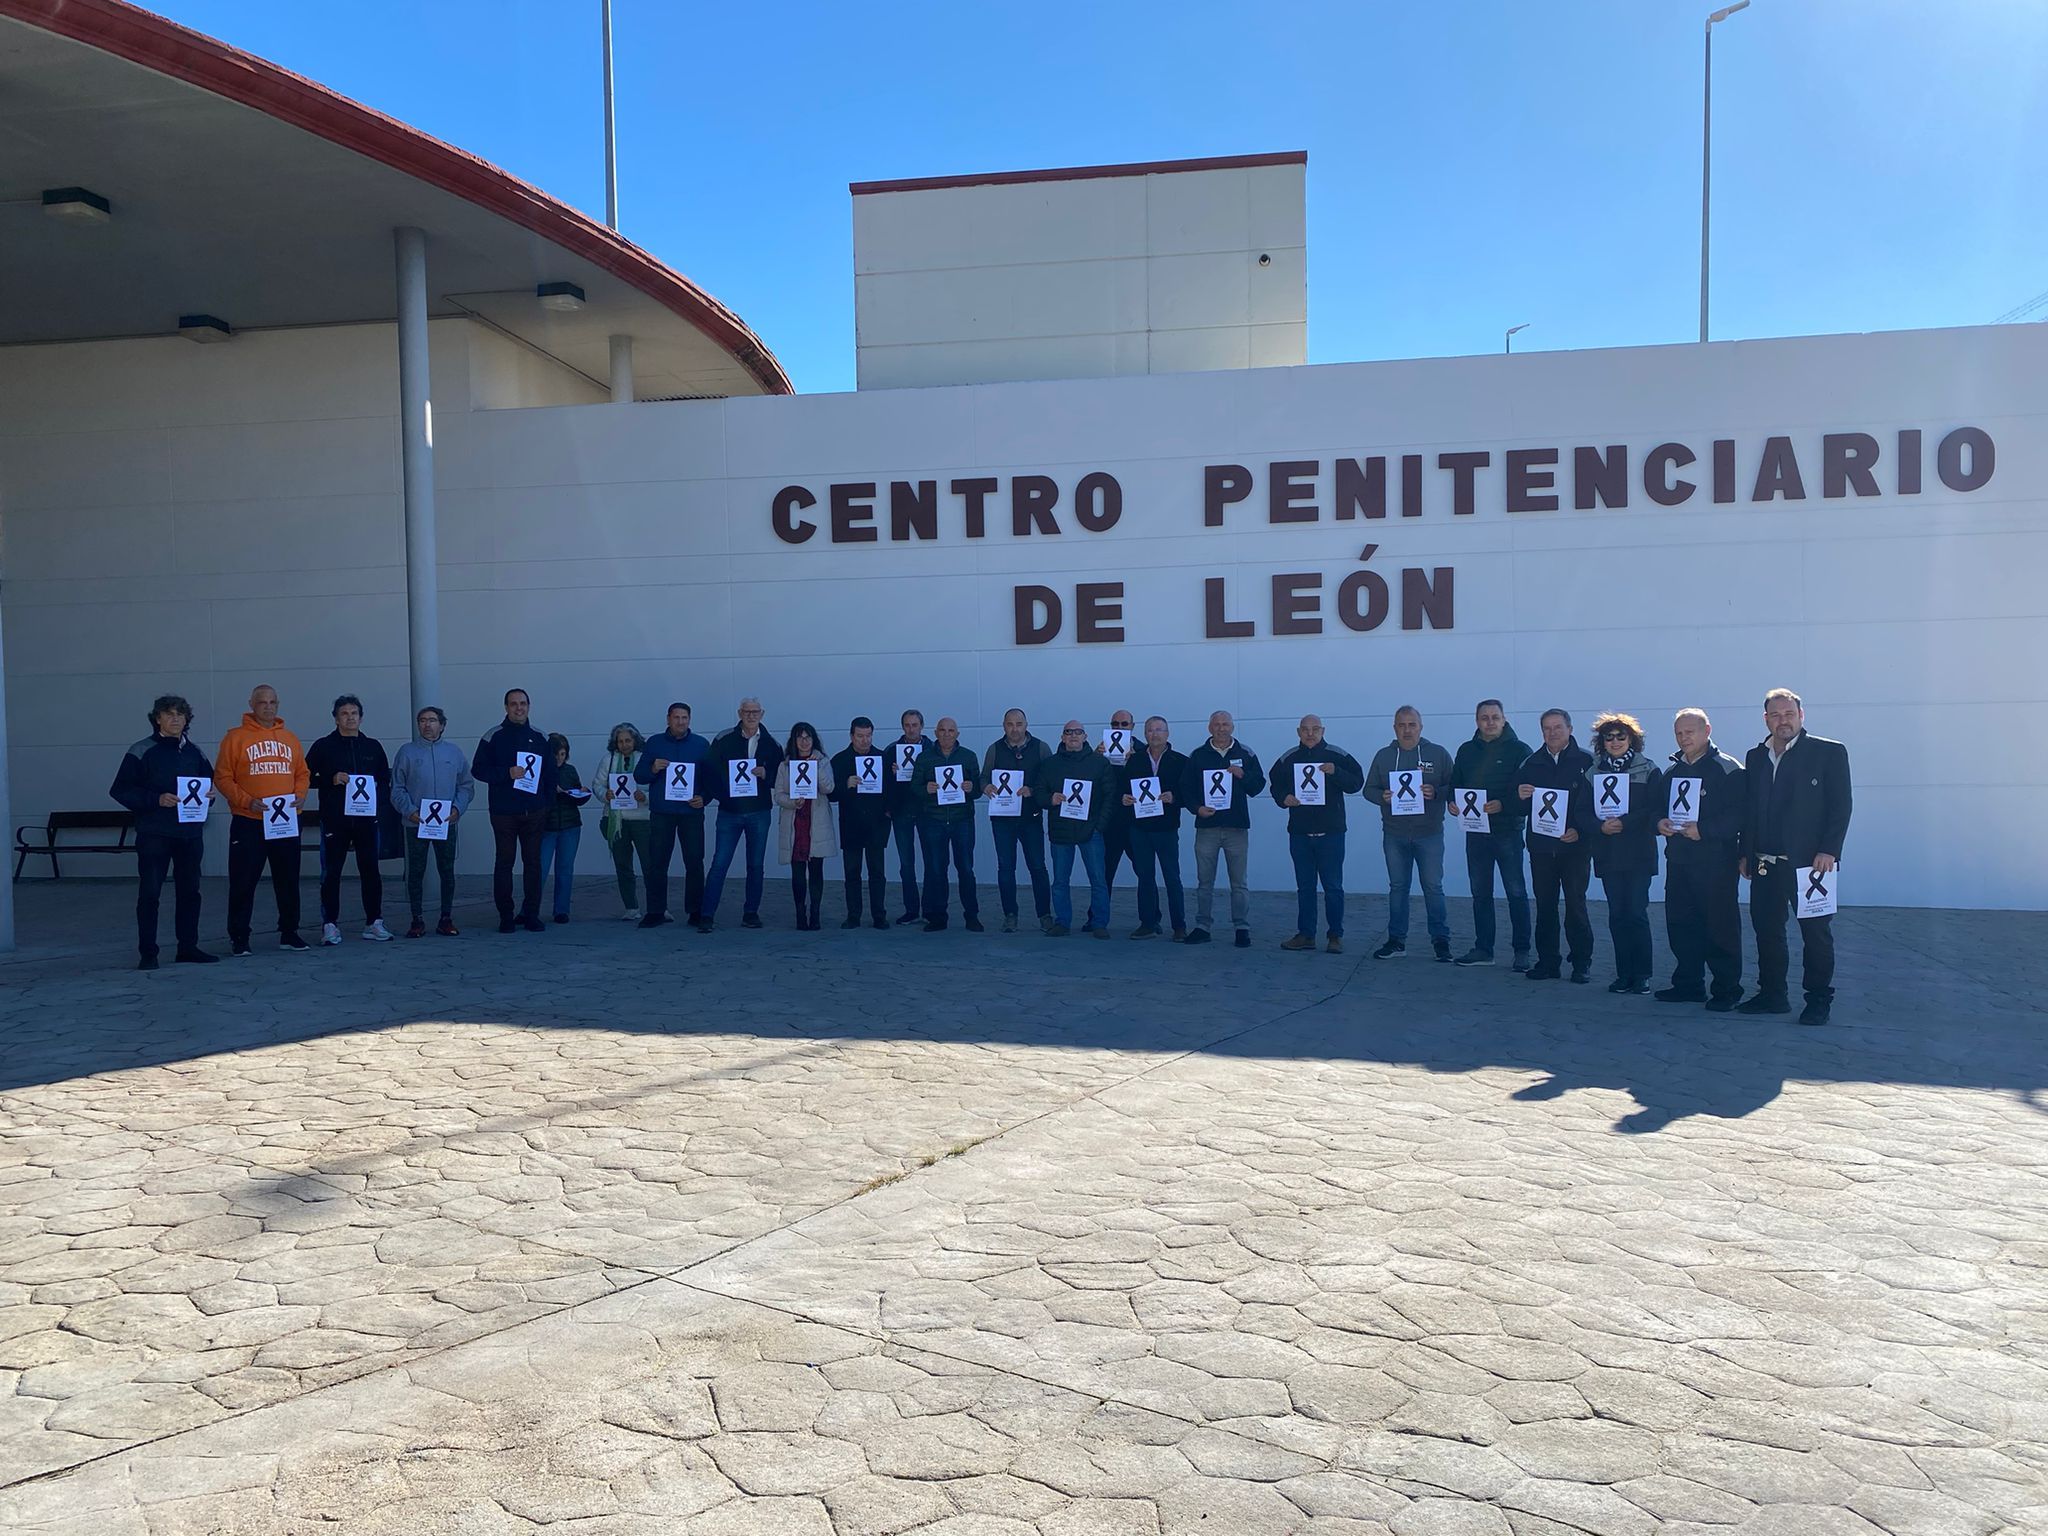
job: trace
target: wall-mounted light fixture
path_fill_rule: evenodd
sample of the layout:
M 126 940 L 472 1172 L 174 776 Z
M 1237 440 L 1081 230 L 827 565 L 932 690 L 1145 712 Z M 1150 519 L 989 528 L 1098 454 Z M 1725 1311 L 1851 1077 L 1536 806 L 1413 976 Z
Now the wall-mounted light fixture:
M 111 220 L 111 205 L 109 200 L 87 189 L 76 186 L 44 190 L 41 194 L 42 209 L 47 216 L 82 223 L 105 223 Z
M 556 312 L 573 312 L 583 307 L 586 300 L 585 292 L 577 285 L 569 282 L 540 283 L 535 290 L 538 303 L 545 309 Z
M 179 334 L 186 339 L 201 344 L 223 342 L 234 336 L 233 328 L 223 320 L 207 314 L 190 314 L 179 317 L 178 328 Z

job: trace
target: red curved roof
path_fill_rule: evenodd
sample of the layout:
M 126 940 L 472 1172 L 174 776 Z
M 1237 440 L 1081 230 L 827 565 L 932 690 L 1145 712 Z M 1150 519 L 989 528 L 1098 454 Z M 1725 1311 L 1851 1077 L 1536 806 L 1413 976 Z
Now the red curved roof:
M 244 105 L 458 196 L 518 225 L 597 266 L 689 321 L 731 355 L 770 394 L 794 394 L 793 386 L 776 359 L 739 317 L 684 277 L 611 230 L 501 169 L 292 72 L 121 0 L 0 0 L 0 13 Z

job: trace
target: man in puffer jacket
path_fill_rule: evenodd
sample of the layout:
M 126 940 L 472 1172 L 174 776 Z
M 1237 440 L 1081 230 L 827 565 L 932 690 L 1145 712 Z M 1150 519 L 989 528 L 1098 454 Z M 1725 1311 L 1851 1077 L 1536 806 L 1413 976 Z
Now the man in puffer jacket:
M 213 768 L 202 751 L 190 741 L 191 705 L 181 696 L 166 695 L 156 698 L 150 712 L 153 733 L 128 748 L 110 790 L 112 798 L 135 815 L 138 876 L 137 921 L 140 970 L 156 970 L 159 964 L 157 939 L 160 893 L 167 872 L 174 878 L 176 963 L 214 963 L 218 957 L 199 948 L 198 927 L 201 905 L 200 875 L 205 822 L 180 820 L 179 804 L 189 799 L 197 805 L 211 806 Z M 193 779 L 209 781 L 194 787 Z
M 1497 868 L 1509 909 L 1514 971 L 1525 972 L 1530 968 L 1531 912 L 1523 864 L 1523 804 L 1515 790 L 1517 775 L 1530 750 L 1517 736 L 1499 700 L 1488 698 L 1475 707 L 1475 735 L 1458 749 L 1453 762 L 1451 791 L 1454 797 L 1477 790 L 1489 824 L 1487 831 L 1464 830 L 1465 856 L 1471 893 L 1474 929 L 1473 946 L 1455 962 L 1461 966 L 1493 964 L 1497 929 L 1493 897 L 1494 873 Z

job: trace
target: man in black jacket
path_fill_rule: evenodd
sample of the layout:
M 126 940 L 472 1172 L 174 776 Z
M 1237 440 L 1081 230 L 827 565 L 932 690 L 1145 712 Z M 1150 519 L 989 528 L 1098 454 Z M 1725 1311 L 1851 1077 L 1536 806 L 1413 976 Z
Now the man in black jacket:
M 200 871 L 205 825 L 203 812 L 212 804 L 213 766 L 188 736 L 192 718 L 190 704 L 181 696 L 166 695 L 156 698 L 150 710 L 152 734 L 129 747 L 110 790 L 111 797 L 135 816 L 138 876 L 137 919 L 140 970 L 159 968 L 157 933 L 161 889 L 167 873 L 173 877 L 175 900 L 176 963 L 213 963 L 218 957 L 199 948 L 198 927 L 201 905 Z M 182 820 L 181 801 L 200 819 Z
M 1129 851 L 1138 877 L 1139 926 L 1129 936 L 1134 939 L 1153 938 L 1161 933 L 1160 881 L 1164 881 L 1172 942 L 1185 942 L 1187 935 L 1184 891 L 1179 860 L 1180 792 L 1184 787 L 1188 758 L 1170 747 L 1168 721 L 1156 714 L 1145 721 L 1145 743 L 1131 754 L 1123 770 L 1121 802 L 1132 814 Z M 1156 801 L 1159 814 L 1139 816 L 1140 800 Z
M 1784 923 L 1799 899 L 1799 882 L 1809 868 L 1824 875 L 1837 867 L 1851 817 L 1853 791 L 1846 745 L 1806 733 L 1801 699 L 1786 688 L 1768 692 L 1764 704 L 1767 739 L 1748 752 L 1744 766 L 1746 797 L 1741 846 L 1743 874 L 1751 880 L 1750 913 L 1758 949 L 1758 992 L 1737 1010 L 1758 1014 L 1790 1012 L 1787 987 L 1789 956 Z M 1834 947 L 1829 916 L 1800 918 L 1805 1005 L 1798 1022 L 1818 1026 L 1829 1021 L 1833 996 Z
M 530 700 L 525 690 L 513 688 L 504 695 L 505 719 L 482 738 L 472 760 L 472 778 L 486 787 L 488 811 L 495 842 L 493 893 L 500 919 L 499 932 L 507 935 L 522 925 L 529 933 L 546 931 L 538 915 L 541 896 L 540 846 L 546 810 L 556 798 L 554 756 L 545 736 L 530 725 Z M 512 900 L 512 871 L 515 855 L 523 866 L 522 902 L 516 922 Z
M 1190 753 L 1182 800 L 1195 816 L 1194 852 L 1198 886 L 1196 915 L 1187 943 L 1209 943 L 1218 853 L 1226 861 L 1236 948 L 1249 948 L 1248 828 L 1250 799 L 1263 793 L 1267 778 L 1256 754 L 1234 738 L 1234 717 L 1220 709 L 1209 717 L 1209 736 Z M 1228 805 L 1212 806 L 1209 801 L 1227 796 Z
M 1362 791 L 1366 774 L 1353 755 L 1326 742 L 1320 717 L 1307 714 L 1298 724 L 1298 745 L 1275 759 L 1268 788 L 1274 801 L 1288 810 L 1290 852 L 1297 882 L 1298 930 L 1280 946 L 1293 952 L 1314 950 L 1316 887 L 1322 886 L 1329 953 L 1342 952 L 1344 904 L 1343 878 L 1346 836 L 1344 796 Z M 1304 765 L 1314 766 L 1322 803 L 1304 803 L 1298 792 L 1305 787 L 1300 771 Z
M 920 882 L 923 863 L 927 861 L 934 830 L 921 795 L 912 793 L 917 758 L 933 744 L 924 733 L 924 718 L 918 709 L 905 709 L 900 719 L 901 735 L 886 751 L 887 765 L 886 804 L 890 817 L 905 911 L 895 920 L 899 926 L 920 922 L 923 916 Z M 919 845 L 922 839 L 925 852 L 921 859 Z
M 993 800 L 1003 783 L 1011 786 L 1018 797 L 1019 815 L 990 815 L 989 823 L 997 857 L 997 885 L 1004 914 L 1003 932 L 1014 932 L 1018 922 L 1017 855 L 1021 848 L 1032 885 L 1035 913 L 1043 931 L 1052 926 L 1041 800 L 1032 792 L 1038 769 L 1050 752 L 1045 742 L 1030 733 L 1024 710 L 1012 707 L 1003 714 L 1003 735 L 985 750 L 983 761 L 983 794 Z M 998 772 L 1010 775 L 999 782 Z
M 354 694 L 345 694 L 336 699 L 331 710 L 337 729 L 313 743 L 307 750 L 307 768 L 312 786 L 320 791 L 322 945 L 338 945 L 343 941 L 339 925 L 341 876 L 349 855 L 354 853 L 366 926 L 362 938 L 380 943 L 392 937 L 381 918 L 382 878 L 379 863 L 379 821 L 390 796 L 391 768 L 381 743 L 361 732 L 362 703 Z
M 841 928 L 858 928 L 862 921 L 862 869 L 866 867 L 870 917 L 874 928 L 886 930 L 890 926 L 886 911 L 886 877 L 883 863 L 891 829 L 886 797 L 887 759 L 873 743 L 873 721 L 864 715 L 851 719 L 849 745 L 831 759 L 832 789 L 829 797 L 838 805 L 847 912 Z
M 1703 1002 L 1711 1012 L 1728 1012 L 1742 996 L 1738 865 L 1745 799 L 1743 768 L 1712 742 L 1710 719 L 1703 709 L 1687 708 L 1676 714 L 1673 727 L 1678 750 L 1671 754 L 1665 780 L 1665 809 L 1657 830 L 1666 837 L 1665 904 L 1667 935 L 1675 959 L 1670 985 L 1654 994 L 1660 1002 Z M 1711 992 L 1704 983 L 1707 973 L 1712 975 Z
M 1540 717 L 1543 745 L 1527 756 L 1516 778 L 1516 793 L 1528 816 L 1537 963 L 1525 974 L 1529 980 L 1557 979 L 1562 975 L 1558 907 L 1562 895 L 1571 982 L 1588 983 L 1594 937 L 1585 900 L 1591 876 L 1591 851 L 1586 839 L 1595 825 L 1591 813 L 1591 788 L 1586 776 L 1592 765 L 1592 756 L 1575 742 L 1569 712 L 1553 707 Z
M 943 716 L 935 725 L 933 747 L 919 755 L 912 790 L 929 806 L 926 870 L 922 898 L 925 933 L 941 932 L 948 926 L 948 863 L 958 880 L 964 925 L 969 932 L 982 932 L 973 859 L 976 830 L 975 802 L 980 791 L 980 767 L 972 750 L 960 743 L 957 720 Z
M 1105 867 L 1105 886 L 1112 901 L 1119 862 L 1129 858 L 1135 876 L 1137 863 L 1131 843 L 1131 830 L 1135 819 L 1132 810 L 1122 805 L 1121 775 L 1138 748 L 1139 737 L 1133 713 L 1127 709 L 1117 709 L 1111 714 L 1110 727 L 1096 748 L 1112 772 L 1114 790 L 1106 807 L 1102 831 Z M 1111 734 L 1121 731 L 1121 740 L 1128 744 L 1121 753 L 1112 749 Z
M 747 844 L 742 926 L 753 930 L 763 927 L 759 912 L 764 887 L 766 851 L 773 820 L 773 787 L 785 753 L 763 725 L 764 707 L 756 697 L 740 701 L 737 725 L 715 739 L 701 771 L 706 779 L 700 786 L 718 805 L 714 856 L 707 875 L 699 920 L 694 926 L 699 933 L 711 933 L 729 867 L 742 840 Z
M 1509 911 L 1514 971 L 1525 972 L 1530 968 L 1531 916 L 1523 862 L 1523 804 L 1515 790 L 1516 777 L 1529 752 L 1508 721 L 1500 699 L 1482 700 L 1475 708 L 1475 735 L 1459 748 L 1453 762 L 1451 791 L 1454 796 L 1475 791 L 1488 821 L 1487 831 L 1464 830 L 1463 841 L 1473 909 L 1474 946 L 1456 962 L 1461 966 L 1492 965 L 1497 931 L 1493 897 L 1494 875 L 1497 868 Z

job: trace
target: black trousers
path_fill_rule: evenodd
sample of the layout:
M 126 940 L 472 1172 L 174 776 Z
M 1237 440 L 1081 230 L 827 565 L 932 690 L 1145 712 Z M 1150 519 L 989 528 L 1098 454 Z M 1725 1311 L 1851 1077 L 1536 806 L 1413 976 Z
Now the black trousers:
M 1742 991 L 1738 861 L 1733 857 L 1667 858 L 1665 896 L 1667 935 L 1675 960 L 1670 986 L 1685 992 L 1702 991 L 1708 972 L 1712 977 L 1710 996 L 1718 999 L 1735 997 Z
M 800 928 L 818 921 L 822 916 L 822 901 L 824 886 L 824 860 L 820 857 L 799 862 L 793 861 L 790 866 L 791 884 L 797 921 Z
M 538 916 L 542 890 L 540 851 L 545 811 L 537 810 L 509 816 L 491 812 L 490 818 L 495 844 L 493 895 L 501 920 L 510 920 L 515 916 L 512 895 L 512 872 L 515 855 L 523 864 L 522 902 L 517 915 L 521 920 L 532 920 Z
M 705 881 L 705 857 L 704 818 L 700 815 L 680 817 L 656 814 L 649 817 L 649 839 L 645 870 L 647 889 L 644 911 L 646 916 L 665 916 L 668 909 L 668 874 L 672 854 L 680 844 L 685 868 L 685 916 L 693 922 L 700 913 Z
M 1181 874 L 1178 830 L 1167 825 L 1165 817 L 1134 823 L 1131 829 L 1129 854 L 1138 879 L 1138 905 L 1141 925 L 1158 927 L 1161 919 L 1160 884 L 1164 885 L 1171 928 L 1177 931 L 1186 928 L 1184 887 Z
M 174 879 L 176 943 L 180 953 L 198 949 L 198 926 L 201 907 L 200 873 L 203 843 L 200 837 L 177 837 L 138 831 L 136 845 L 138 868 L 137 924 L 139 953 L 146 957 L 156 957 L 160 894 L 167 873 Z
M 1113 893 L 1119 860 L 1129 861 L 1134 877 L 1138 870 L 1138 859 L 1133 850 L 1132 839 L 1134 820 L 1128 811 L 1122 808 L 1119 798 L 1104 825 L 1102 834 L 1104 842 L 1104 878 L 1106 888 Z
M 355 855 L 363 909 L 366 923 L 382 918 L 382 877 L 378 862 L 378 818 L 341 816 L 331 825 L 323 818 L 321 829 L 321 851 L 322 863 L 320 885 L 322 923 L 339 923 L 342 868 L 351 852 Z
M 871 919 L 885 919 L 887 915 L 887 882 L 885 860 L 891 837 L 890 824 L 885 820 L 878 820 L 868 827 L 856 828 L 842 821 L 841 834 L 845 897 L 848 917 L 857 920 L 862 916 L 862 870 L 865 865 L 868 896 L 868 914 Z
M 1547 968 L 1560 965 L 1559 900 L 1562 896 L 1564 916 L 1563 925 L 1571 965 L 1575 968 L 1590 966 L 1594 939 L 1586 901 L 1591 872 L 1591 851 L 1583 842 L 1567 844 L 1546 836 L 1531 835 L 1529 845 L 1533 903 L 1535 907 L 1535 939 L 1538 961 Z
M 1758 991 L 1767 996 L 1786 996 L 1790 956 L 1785 926 L 1788 916 L 1796 908 L 1797 884 L 1801 871 L 1784 860 L 1775 860 L 1750 883 L 1750 918 L 1757 945 Z M 1832 1001 L 1835 957 L 1830 917 L 1799 918 L 1802 947 L 1804 996 L 1810 1001 Z
M 276 839 L 265 839 L 262 825 L 257 819 L 237 815 L 232 819 L 229 840 L 229 939 L 244 946 L 250 942 L 256 889 L 267 866 L 275 892 L 279 937 L 298 934 L 301 912 L 299 884 L 302 848 L 298 835 Z

